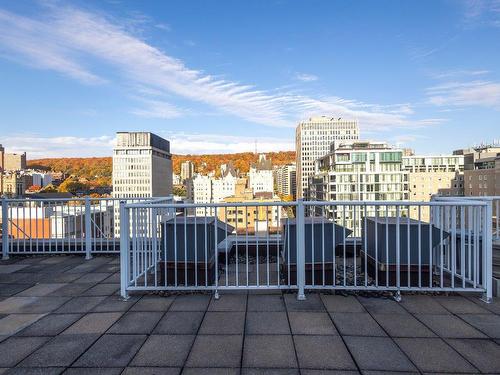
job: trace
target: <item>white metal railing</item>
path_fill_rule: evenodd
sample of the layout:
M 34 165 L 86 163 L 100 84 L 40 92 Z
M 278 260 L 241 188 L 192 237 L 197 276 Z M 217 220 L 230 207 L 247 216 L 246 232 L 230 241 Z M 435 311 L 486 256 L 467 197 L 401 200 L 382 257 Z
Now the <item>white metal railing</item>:
M 121 229 L 121 294 L 126 299 L 129 291 L 150 290 L 213 290 L 217 297 L 220 290 L 233 289 L 297 289 L 299 299 L 305 298 L 304 290 L 331 289 L 390 291 L 399 296 L 401 291 L 443 291 L 482 292 L 485 300 L 490 301 L 492 294 L 492 203 L 481 200 L 458 199 L 453 201 L 412 202 L 354 201 L 314 202 L 310 201 L 280 202 L 261 201 L 257 202 L 208 204 L 120 203 Z
M 10 254 L 30 254 L 83 253 L 88 258 L 97 253 L 119 253 L 120 244 L 119 213 L 119 198 L 62 198 L 58 199 L 1 199 L 1 242 L 3 259 L 8 258 Z M 150 204 L 172 202 L 171 198 L 135 198 L 126 200 L 128 203 L 143 202 Z
M 463 200 L 469 200 L 490 202 L 492 211 L 491 224 L 492 239 L 496 241 L 500 241 L 500 196 L 466 196 L 462 197 L 450 196 L 433 196 L 431 200 L 438 201 Z

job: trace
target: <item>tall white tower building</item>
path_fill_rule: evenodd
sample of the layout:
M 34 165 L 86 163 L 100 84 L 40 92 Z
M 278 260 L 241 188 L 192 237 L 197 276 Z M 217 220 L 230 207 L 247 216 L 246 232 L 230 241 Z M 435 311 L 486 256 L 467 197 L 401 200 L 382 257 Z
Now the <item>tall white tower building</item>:
M 116 145 L 113 151 L 113 175 L 112 179 L 113 187 L 113 196 L 119 198 L 160 197 L 165 197 L 172 194 L 172 165 L 169 141 L 149 132 L 118 132 L 117 135 Z
M 195 167 L 194 163 L 188 160 L 181 163 L 181 169 L 180 173 L 181 183 L 183 183 L 188 179 L 192 178 L 194 175 L 195 171 Z
M 293 196 L 295 199 L 296 193 L 296 167 L 295 163 L 279 166 L 274 169 L 274 176 L 277 193 L 282 195 L 289 196 Z
M 332 118 L 325 116 L 313 117 L 299 123 L 296 129 L 296 151 L 297 183 L 297 198 L 303 198 L 308 185 L 308 178 L 314 174 L 315 159 L 316 160 L 324 156 L 330 152 L 330 145 L 334 142 L 339 141 L 343 142 L 357 140 L 359 139 L 359 130 L 357 120 L 347 120 L 339 118 Z
M 118 132 L 116 136 L 116 143 L 113 153 L 113 170 L 112 179 L 113 189 L 112 196 L 118 198 L 166 197 L 172 194 L 172 165 L 169 141 L 149 132 Z M 114 220 L 115 236 L 119 235 L 120 218 L 118 205 L 115 205 Z

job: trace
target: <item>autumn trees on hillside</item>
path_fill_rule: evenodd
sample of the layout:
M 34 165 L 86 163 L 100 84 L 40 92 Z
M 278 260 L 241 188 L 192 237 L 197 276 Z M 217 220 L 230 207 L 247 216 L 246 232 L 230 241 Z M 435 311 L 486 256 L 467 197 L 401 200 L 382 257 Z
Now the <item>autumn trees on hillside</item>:
M 93 157 L 91 158 L 56 158 L 32 160 L 28 161 L 28 167 L 55 172 L 62 172 L 66 179 L 61 185 L 65 184 L 64 189 L 72 190 L 84 187 L 76 185 L 81 184 L 91 187 L 100 187 L 111 186 L 112 174 L 112 157 Z M 195 164 L 196 171 L 203 174 L 213 171 L 218 171 L 222 164 L 232 163 L 234 167 L 243 173 L 247 173 L 251 164 L 257 161 L 259 155 L 249 152 L 244 153 L 228 154 L 186 155 L 172 155 L 173 169 L 174 173 L 179 174 L 181 162 L 189 160 Z M 272 160 L 273 165 L 281 165 L 290 163 L 295 161 L 295 151 L 283 151 L 266 153 L 267 158 Z

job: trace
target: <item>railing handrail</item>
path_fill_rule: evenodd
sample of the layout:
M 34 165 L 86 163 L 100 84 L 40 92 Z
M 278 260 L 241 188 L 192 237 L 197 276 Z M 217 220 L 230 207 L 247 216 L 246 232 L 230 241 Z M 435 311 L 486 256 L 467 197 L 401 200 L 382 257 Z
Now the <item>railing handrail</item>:
M 121 197 L 85 197 L 63 198 L 32 198 L 26 197 L 24 198 L 0 198 L 0 200 L 4 199 L 8 202 L 59 202 L 80 201 L 85 202 L 86 200 L 97 201 L 103 201 L 112 200 L 117 201 L 126 200 L 124 201 L 131 200 L 150 201 L 152 202 L 165 199 L 169 199 L 172 197 L 132 197 L 127 198 Z
M 486 206 L 487 202 L 480 200 L 476 200 L 472 201 L 468 200 L 440 201 L 395 201 L 354 201 L 304 201 L 302 203 L 306 206 L 329 206 L 333 205 L 344 206 L 429 206 L 455 206 L 458 204 L 465 206 Z M 213 203 L 215 202 L 205 203 L 200 202 L 194 203 L 163 203 L 155 204 L 155 201 L 150 200 L 145 202 L 128 203 L 124 206 L 127 208 L 148 208 L 152 204 L 158 208 L 177 208 L 181 209 L 186 208 L 198 208 L 203 207 L 210 208 L 253 207 L 268 207 L 273 206 L 292 207 L 297 206 L 299 201 L 266 201 L 244 202 L 223 202 Z
M 500 196 L 444 196 L 436 195 L 431 198 L 434 200 L 453 200 L 457 199 L 470 200 L 481 200 L 485 201 L 500 200 Z
M 292 207 L 297 205 L 297 201 L 289 202 L 280 201 L 270 202 L 266 202 L 257 201 L 253 202 L 245 202 L 223 203 L 224 202 L 216 203 L 169 203 L 153 204 L 157 208 L 194 208 L 205 207 L 209 208 L 240 207 L 272 206 Z M 147 202 L 130 203 L 125 205 L 126 208 L 146 208 L 150 207 L 153 202 L 149 201 Z
M 373 206 L 436 206 L 453 206 L 457 204 L 458 201 L 461 205 L 468 206 L 484 206 L 488 204 L 484 202 L 477 203 L 457 200 L 457 201 L 447 203 L 443 202 L 423 201 L 412 201 L 408 200 L 390 201 L 381 200 L 373 201 L 360 200 L 346 201 L 304 201 L 304 205 L 308 206 L 325 205 L 357 205 L 362 206 L 366 205 Z

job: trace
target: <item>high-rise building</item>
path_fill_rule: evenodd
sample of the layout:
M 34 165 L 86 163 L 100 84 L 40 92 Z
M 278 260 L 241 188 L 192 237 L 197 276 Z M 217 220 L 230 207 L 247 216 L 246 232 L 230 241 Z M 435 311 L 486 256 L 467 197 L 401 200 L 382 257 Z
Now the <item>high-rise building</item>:
M 408 175 L 402 166 L 402 149 L 392 148 L 383 142 L 370 142 L 353 141 L 337 145 L 332 147 L 332 152 L 317 160 L 315 164 L 316 173 L 309 178 L 309 186 L 307 199 L 321 201 L 378 201 L 382 200 L 395 201 L 408 199 Z M 333 206 L 326 206 L 324 214 L 328 217 L 344 221 L 347 226 L 359 234 L 361 227 L 359 208 L 357 215 L 354 211 L 354 206 L 344 206 L 340 209 Z M 395 216 L 395 207 L 390 207 L 388 212 L 377 212 L 382 216 Z M 369 206 L 362 208 L 367 210 L 366 215 L 375 216 L 375 206 Z
M 274 186 L 272 165 L 271 160 L 266 159 L 265 154 L 260 154 L 259 158 L 257 163 L 253 163 L 251 164 L 248 176 L 249 176 L 249 186 L 253 191 L 254 194 L 262 192 L 274 193 Z
M 116 145 L 113 151 L 113 196 L 120 198 L 157 197 L 165 197 L 172 194 L 172 165 L 169 141 L 149 132 L 118 132 L 117 135 Z
M 149 132 L 118 132 L 115 147 L 113 151 L 113 164 L 112 181 L 113 187 L 112 196 L 118 198 L 132 198 L 165 197 L 172 194 L 172 165 L 169 141 Z M 115 235 L 119 235 L 119 207 L 115 206 L 114 219 Z
M 195 167 L 194 163 L 188 160 L 181 163 L 181 167 L 180 174 L 181 182 L 183 183 L 187 180 L 192 178 L 194 175 L 195 171 Z
M 305 196 L 308 185 L 308 178 L 314 174 L 315 161 L 320 158 L 329 153 L 332 143 L 337 142 L 355 141 L 359 139 L 359 130 L 357 120 L 347 120 L 338 118 L 323 117 L 313 117 L 306 121 L 300 122 L 296 129 L 296 148 L 297 188 L 297 197 L 301 198 Z
M 286 196 L 296 197 L 296 166 L 294 162 L 293 164 L 289 164 L 275 167 L 273 173 L 274 171 L 274 179 L 276 191 L 279 195 Z

